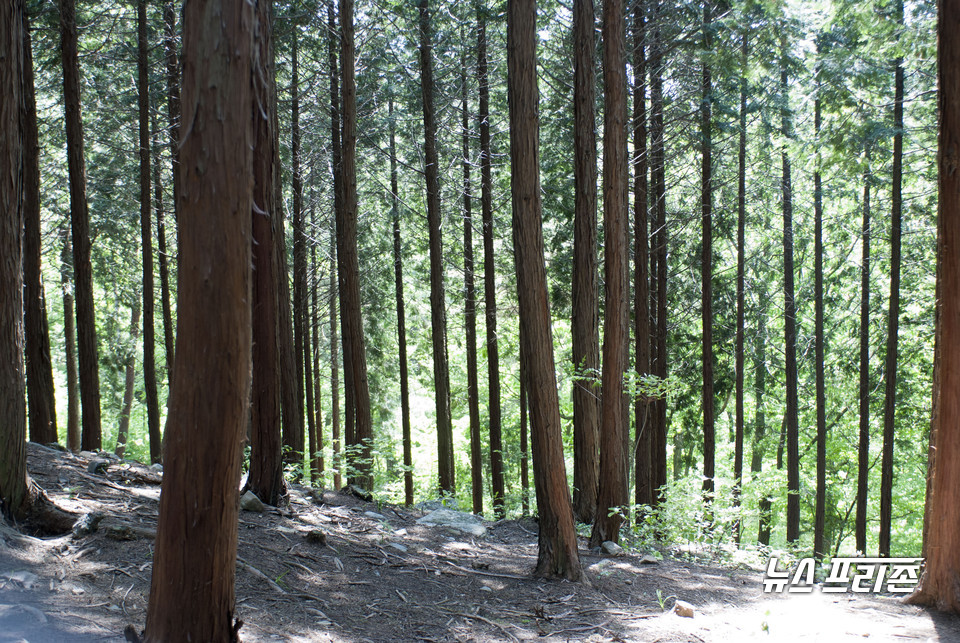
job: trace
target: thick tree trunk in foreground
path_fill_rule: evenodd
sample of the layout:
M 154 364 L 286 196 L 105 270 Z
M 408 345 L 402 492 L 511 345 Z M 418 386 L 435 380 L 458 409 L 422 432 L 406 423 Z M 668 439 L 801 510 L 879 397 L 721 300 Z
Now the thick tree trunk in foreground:
M 56 406 L 47 315 L 41 272 L 41 237 L 39 147 L 31 38 L 28 18 L 24 12 L 22 29 L 23 69 L 21 122 L 23 141 L 23 235 L 24 306 L 26 381 L 28 400 L 29 435 L 31 441 L 46 444 L 57 442 Z
M 899 57 L 895 62 L 894 139 L 892 176 L 891 217 L 890 293 L 887 332 L 887 347 L 885 369 L 885 394 L 883 443 L 881 469 L 879 556 L 890 556 L 891 536 L 895 424 L 897 378 L 900 291 L 902 220 L 902 198 L 904 78 L 903 58 Z M 898 30 L 903 28 L 903 0 L 898 0 L 895 9 Z
M 151 139 L 149 109 L 149 91 L 148 64 L 149 48 L 147 26 L 147 0 L 138 0 L 138 92 L 140 183 L 141 243 L 142 252 L 143 346 L 144 390 L 147 408 L 150 457 L 152 464 L 162 460 L 162 447 L 160 429 L 160 412 L 157 387 L 155 356 L 154 289 L 151 195 Z
M 491 465 L 492 500 L 495 518 L 504 518 L 504 498 L 505 492 L 502 438 L 501 394 L 497 329 L 496 279 L 494 252 L 492 160 L 489 114 L 489 90 L 485 7 L 478 3 L 477 13 L 478 27 L 478 113 L 480 137 L 481 201 L 483 229 L 484 263 L 484 313 L 485 319 L 488 380 L 488 413 Z
M 251 363 L 250 240 L 252 194 L 252 100 L 251 65 L 254 24 L 253 6 L 238 0 L 193 0 L 184 6 L 184 104 L 192 119 L 181 149 L 180 257 L 178 359 L 169 405 L 165 463 L 146 628 L 146 641 L 236 641 L 234 581 L 237 540 L 237 487 L 240 471 L 241 441 L 248 414 Z
M 960 467 L 960 399 L 954 393 L 960 386 L 960 255 L 955 251 L 960 243 L 960 178 L 955 170 L 960 160 L 960 43 L 952 36 L 960 30 L 960 8 L 955 3 L 940 1 L 939 6 L 939 80 L 940 130 L 939 153 L 938 286 L 938 305 L 933 418 L 931 430 L 936 449 L 932 464 L 926 510 L 925 569 L 916 591 L 908 598 L 908 602 L 933 606 L 945 611 L 960 612 Z
M 553 352 L 553 342 L 546 279 L 541 219 L 542 213 L 539 172 L 539 126 L 536 54 L 536 4 L 534 0 L 513 0 L 508 6 L 508 88 L 511 146 L 513 229 L 521 331 L 521 352 L 527 366 L 525 380 L 530 399 L 535 483 L 539 516 L 539 547 L 535 575 L 579 580 L 582 574 L 577 547 L 572 508 L 563 461 L 559 407 Z
M 605 0 L 603 17 L 603 64 L 605 106 L 603 172 L 605 307 L 602 378 L 599 484 L 596 512 L 590 542 L 592 547 L 598 547 L 605 541 L 618 542 L 620 526 L 623 521 L 623 507 L 628 502 L 626 441 L 628 434 L 623 393 L 629 340 L 628 219 L 628 174 L 625 48 L 625 22 L 621 0 Z
M 359 458 L 355 461 L 356 475 L 354 482 L 367 489 L 372 489 L 372 427 L 363 326 L 360 304 L 360 279 L 357 240 L 358 208 L 357 193 L 356 152 L 357 126 L 354 30 L 353 20 L 354 0 L 340 0 L 342 37 L 342 54 L 341 58 L 343 101 L 342 144 L 343 227 L 342 244 L 338 246 L 338 254 L 343 266 L 341 301 L 341 313 L 344 324 L 344 359 L 350 361 L 351 367 L 345 371 L 352 379 L 348 389 L 353 391 L 355 415 L 354 444 L 359 445 Z
M 442 494 L 455 495 L 455 472 L 450 403 L 450 390 L 446 340 L 446 324 L 439 177 L 439 162 L 436 140 L 437 129 L 434 110 L 433 91 L 433 69 L 431 17 L 427 0 L 419 0 L 420 65 L 425 143 L 424 148 L 425 174 L 427 197 L 427 216 L 429 233 L 431 294 L 430 299 L 437 431 L 438 435 L 438 463 L 439 489 Z
M 573 383 L 574 484 L 573 503 L 575 516 L 579 522 L 591 523 L 596 515 L 598 486 L 600 410 L 600 389 L 596 380 L 600 366 L 599 335 L 597 236 L 597 170 L 595 98 L 595 18 L 593 0 L 575 0 L 573 5 L 574 75 L 574 176 L 575 188 L 572 342 L 572 359 L 579 376 Z
M 279 280 L 287 277 L 276 272 L 279 263 L 273 255 L 277 247 L 274 237 L 277 231 L 276 219 L 281 215 L 274 207 L 274 147 L 272 86 L 269 63 L 272 40 L 270 16 L 272 0 L 259 0 L 257 4 L 255 39 L 256 54 L 253 73 L 253 98 L 251 113 L 254 152 L 252 169 L 254 182 L 251 215 L 252 245 L 252 333 L 251 442 L 250 465 L 247 487 L 266 504 L 277 506 L 285 492 L 282 463 L 280 334 L 279 329 Z
M 82 430 L 81 441 L 83 450 L 98 450 L 101 446 L 101 433 L 99 369 L 90 248 L 89 216 L 86 196 L 83 130 L 82 125 L 76 17 L 76 0 L 60 0 L 60 23 L 67 150 L 74 263 L 75 300 L 77 316 L 79 371 L 82 413 Z
M 404 292 L 403 284 L 402 251 L 400 220 L 400 201 L 398 191 L 398 175 L 393 97 L 388 98 L 389 128 L 390 177 L 393 235 L 394 272 L 398 333 L 402 433 L 404 474 L 404 489 L 405 505 L 413 505 L 413 470 L 408 373 Z

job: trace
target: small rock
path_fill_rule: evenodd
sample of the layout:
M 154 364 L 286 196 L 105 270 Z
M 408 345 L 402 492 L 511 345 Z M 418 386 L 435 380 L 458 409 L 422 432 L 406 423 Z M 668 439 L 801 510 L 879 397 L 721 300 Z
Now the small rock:
M 73 526 L 72 531 L 74 537 L 83 537 L 94 533 L 105 516 L 99 512 L 92 512 L 83 515 Z
M 640 564 L 658 564 L 659 560 L 655 556 L 651 554 L 645 554 L 639 561 Z
M 480 587 L 480 591 L 492 592 L 494 590 L 490 587 L 485 585 Z
M 407 553 L 409 548 L 399 543 L 391 542 L 387 544 L 394 549 L 402 553 Z
M 240 500 L 240 505 L 243 510 L 254 512 L 262 512 L 265 510 L 265 506 L 261 500 L 251 491 L 248 491 L 244 493 Z
M 94 474 L 105 474 L 112 461 L 105 459 L 99 458 L 91 461 L 87 466 L 87 472 Z
M 601 549 L 603 553 L 609 556 L 622 556 L 624 552 L 623 548 L 616 543 L 612 541 L 604 541 L 601 545 Z
M 38 576 L 28 571 L 19 571 L 17 572 L 4 573 L 2 577 L 21 585 L 24 589 L 28 590 L 32 589 L 33 585 L 39 580 Z
M 105 534 L 108 537 L 114 540 L 121 541 L 127 541 L 136 539 L 136 535 L 130 527 L 123 525 L 111 525 L 106 529 Z
M 308 542 L 324 546 L 326 545 L 326 536 L 324 532 L 317 529 L 313 529 L 305 534 L 305 538 Z
M 149 466 L 150 470 L 161 473 L 163 472 L 163 465 L 159 463 L 155 463 Z
M 366 502 L 372 502 L 373 498 L 372 493 L 361 488 L 356 485 L 350 484 L 343 488 L 341 491 L 352 495 Z
M 385 521 L 387 520 L 385 516 L 376 512 L 370 511 L 364 511 L 363 515 L 374 520 Z
M 678 616 L 686 618 L 693 618 L 695 611 L 693 605 L 685 601 L 677 600 L 674 606 L 673 610 Z
M 292 535 L 296 533 L 296 529 L 280 525 L 276 527 L 277 531 L 284 534 Z
M 442 508 L 433 511 L 417 520 L 417 524 L 423 524 L 448 527 L 476 537 L 481 537 L 486 535 L 486 527 L 482 524 L 481 519 L 472 514 L 468 514 L 451 510 L 451 509 Z

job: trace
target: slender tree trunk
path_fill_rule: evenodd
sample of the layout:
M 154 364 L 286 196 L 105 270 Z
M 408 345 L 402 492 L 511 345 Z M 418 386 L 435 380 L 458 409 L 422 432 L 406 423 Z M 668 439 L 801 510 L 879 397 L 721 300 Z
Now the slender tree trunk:
M 83 131 L 82 126 L 76 18 L 76 0 L 60 0 L 61 53 L 62 58 L 68 170 L 69 178 L 74 261 L 74 274 L 77 321 L 79 372 L 82 412 L 82 449 L 97 450 L 101 445 L 99 369 L 90 248 L 89 216 L 86 197 Z
M 72 256 L 69 232 L 65 225 L 60 231 L 62 246 L 60 261 L 62 295 L 63 299 L 65 355 L 67 382 L 67 445 L 69 450 L 75 453 L 81 450 L 80 412 L 76 348 L 76 335 L 74 323 L 74 303 L 72 277 Z
M 334 483 L 336 490 L 342 487 L 342 471 L 344 467 L 340 426 L 339 381 L 339 355 L 337 324 L 337 307 L 340 284 L 344 272 L 335 230 L 332 234 L 330 245 L 331 267 L 329 288 L 330 292 L 331 391 L 332 446 L 333 452 Z M 328 0 L 328 51 L 330 82 L 331 134 L 332 168 L 334 211 L 337 229 L 341 226 L 343 201 L 342 159 L 340 120 L 340 108 L 337 51 L 337 45 L 340 40 L 334 6 L 332 0 Z M 346 399 L 348 425 L 352 423 L 352 410 L 351 400 Z M 345 360 L 344 367 L 345 372 L 349 362 Z
M 461 92 L 463 196 L 464 281 L 465 299 L 465 314 L 468 386 L 467 385 L 470 430 L 471 468 L 473 512 L 481 515 L 483 511 L 482 450 L 480 430 L 479 397 L 479 389 L 477 365 L 476 312 L 476 297 L 474 281 L 473 228 L 472 207 L 472 189 L 470 173 L 469 112 L 467 93 L 467 65 L 465 54 L 461 53 Z
M 418 0 L 420 40 L 420 65 L 425 143 L 424 149 L 430 257 L 431 309 L 431 326 L 435 387 L 436 419 L 438 435 L 438 468 L 440 493 L 448 495 L 455 495 L 455 473 L 450 405 L 449 370 L 447 361 L 443 255 L 442 246 L 439 176 L 439 162 L 436 141 L 436 125 L 433 100 L 433 70 L 431 17 L 427 0 Z
M 863 199 L 861 286 L 860 335 L 859 421 L 857 500 L 855 523 L 856 551 L 863 553 L 867 552 L 867 517 L 870 431 L 869 424 L 870 383 L 869 356 L 870 257 L 871 177 L 869 144 L 865 144 L 865 161 Z
M 651 278 L 656 275 L 655 301 L 651 307 L 653 311 L 651 317 L 656 320 L 656 349 L 653 356 L 655 375 L 662 380 L 666 379 L 668 371 L 667 366 L 667 243 L 663 101 L 663 63 L 660 27 L 661 13 L 660 0 L 654 0 L 652 21 L 654 28 L 651 56 L 651 172 L 656 217 L 654 242 L 655 260 L 651 259 Z M 666 452 L 667 444 L 667 426 L 666 399 L 661 397 L 653 402 L 654 409 L 651 438 L 653 442 L 655 473 L 653 484 L 658 504 L 662 499 L 662 489 L 667 481 Z
M 129 431 L 129 426 L 135 387 L 135 371 L 137 348 L 140 330 L 141 303 L 138 299 L 132 306 L 129 334 L 129 342 L 125 366 L 125 376 L 124 393 L 119 421 L 115 455 L 124 458 Z
M 181 4 L 175 0 L 163 0 L 164 37 L 163 41 L 164 49 L 166 90 L 167 98 L 167 113 L 169 132 L 169 141 L 172 165 L 172 177 L 174 208 L 174 221 L 177 223 L 180 204 L 180 175 L 179 168 L 180 146 L 180 127 L 181 109 L 180 92 L 181 82 L 180 57 L 177 48 L 177 11 Z M 173 354 L 168 356 L 173 364 Z M 169 378 L 172 386 L 172 370 Z
M 352 364 L 345 372 L 352 378 L 348 391 L 352 390 L 355 413 L 355 440 L 360 456 L 355 462 L 356 472 L 355 482 L 367 490 L 372 489 L 372 427 L 363 326 L 360 304 L 360 279 L 357 243 L 358 204 L 357 197 L 356 148 L 357 128 L 354 28 L 353 22 L 354 0 L 340 0 L 342 54 L 341 58 L 343 98 L 342 147 L 343 224 L 342 229 L 342 244 L 338 245 L 338 256 L 343 266 L 341 301 L 341 315 L 346 327 L 345 340 L 349 335 L 349 342 L 345 344 L 344 358 Z
M 294 34 L 292 40 L 291 89 L 291 148 L 293 252 L 293 333 L 294 361 L 296 373 L 295 381 L 302 428 L 302 417 L 306 413 L 308 435 L 312 430 L 313 421 L 312 404 L 312 392 L 306 386 L 309 367 L 309 338 L 307 330 L 306 242 L 303 199 L 303 182 L 301 160 L 301 138 L 299 118 L 300 107 L 299 84 L 299 60 L 298 41 L 300 34 L 298 25 L 294 22 Z M 308 461 L 313 459 L 311 450 Z
M 325 468 L 322 412 L 320 356 L 320 329 L 319 285 L 320 275 L 317 254 L 318 239 L 311 246 L 311 273 L 313 277 L 311 288 L 312 312 L 311 318 L 312 336 L 311 349 L 312 353 L 314 392 L 316 445 L 313 451 L 317 479 L 322 487 Z M 311 197 L 311 219 L 315 235 L 319 233 L 320 228 L 318 224 L 316 210 L 316 197 Z
M 623 516 L 622 508 L 628 502 L 627 475 L 628 458 L 624 443 L 628 428 L 624 414 L 624 376 L 628 366 L 624 349 L 629 343 L 628 215 L 627 94 L 625 60 L 625 19 L 621 0 L 607 0 L 604 4 L 602 33 L 603 39 L 603 65 L 605 109 L 603 175 L 605 307 L 602 378 L 599 484 L 596 512 L 590 542 L 592 547 L 598 547 L 605 541 L 618 542 Z
M 938 309 L 936 335 L 934 406 L 930 440 L 935 440 L 936 456 L 932 459 L 926 512 L 925 568 L 916 591 L 908 598 L 908 602 L 933 606 L 945 611 L 960 612 L 960 587 L 957 582 L 960 572 L 960 502 L 956 499 L 960 481 L 960 401 L 953 393 L 960 384 L 960 256 L 955 250 L 960 242 L 960 179 L 956 172 L 960 147 L 960 45 L 952 36 L 960 27 L 960 7 L 948 2 L 939 2 L 938 74 L 940 126 L 939 153 L 938 282 Z
M 892 178 L 891 211 L 891 269 L 890 298 L 887 329 L 887 346 L 885 370 L 885 391 L 883 443 L 881 471 L 879 555 L 890 556 L 891 534 L 895 423 L 897 376 L 900 295 L 901 250 L 903 132 L 904 72 L 902 56 L 895 59 L 894 140 Z M 903 28 L 903 0 L 897 0 L 896 11 L 897 29 Z
M 703 489 L 705 502 L 712 502 L 714 487 L 716 445 L 714 407 L 712 282 L 712 137 L 711 132 L 712 104 L 712 73 L 708 58 L 712 54 L 711 19 L 711 9 L 710 0 L 705 0 L 703 7 L 703 45 L 705 58 L 702 68 L 701 88 L 702 94 L 700 110 L 701 122 L 701 204 L 702 226 L 701 282 L 702 344 L 702 395 L 704 443 Z
M 279 280 L 287 277 L 277 273 L 278 262 L 273 255 L 276 251 L 276 219 L 281 215 L 274 207 L 274 177 L 275 139 L 273 129 L 272 71 L 269 63 L 272 46 L 271 20 L 272 0 L 258 0 L 256 8 L 255 52 L 253 78 L 254 99 L 250 108 L 254 146 L 253 169 L 253 197 L 251 210 L 252 254 L 252 383 L 250 398 L 251 430 L 250 468 L 246 487 L 265 503 L 277 506 L 285 493 L 282 462 L 281 399 L 282 381 L 280 347 Z
M 800 522 L 799 481 L 799 443 L 797 349 L 796 314 L 794 276 L 791 168 L 788 151 L 785 143 L 781 149 L 782 165 L 783 241 L 784 269 L 784 317 L 786 400 L 785 421 L 786 425 L 788 482 L 787 497 L 787 541 L 793 543 L 799 538 Z M 781 109 L 781 134 L 787 141 L 792 135 L 788 98 L 788 75 L 786 67 L 787 46 L 785 34 L 780 36 L 781 80 L 780 86 L 783 105 Z
M 488 380 L 488 416 L 491 459 L 492 499 L 495 518 L 504 518 L 504 498 L 505 492 L 502 436 L 501 393 L 497 328 L 496 276 L 494 241 L 492 164 L 489 105 L 489 90 L 486 27 L 486 9 L 479 3 L 477 9 L 478 33 L 478 114 L 480 137 L 481 201 L 484 255 L 484 313 L 485 319 Z
M 581 572 L 571 501 L 564 465 L 550 313 L 547 293 L 541 218 L 542 214 L 539 172 L 539 126 L 536 51 L 536 4 L 534 0 L 513 0 L 508 6 L 508 99 L 510 115 L 510 152 L 512 172 L 511 186 L 513 213 L 513 232 L 521 331 L 521 351 L 527 367 L 525 381 L 530 398 L 535 484 L 539 517 L 539 546 L 535 575 L 580 580 Z
M 526 391 L 526 369 L 522 353 L 519 357 L 520 374 L 519 391 L 520 421 L 520 447 L 521 453 L 520 468 L 521 490 L 521 509 L 523 517 L 530 515 L 529 486 L 529 444 L 528 437 L 529 433 L 528 420 L 528 399 Z
M 22 30 L 23 64 L 21 122 L 23 141 L 23 199 L 22 204 L 23 232 L 24 311 L 26 379 L 30 441 L 46 444 L 57 442 L 56 406 L 47 315 L 41 272 L 41 234 L 40 201 L 39 144 L 29 17 L 24 12 Z
M 738 159 L 737 234 L 737 283 L 736 287 L 737 309 L 735 359 L 735 443 L 733 503 L 735 508 L 740 508 L 743 471 L 744 443 L 744 370 L 745 284 L 745 247 L 746 205 L 747 95 L 748 34 L 746 28 L 741 35 L 741 62 Z M 736 510 L 733 531 L 736 544 L 740 546 L 742 531 L 741 513 Z
M 147 0 L 138 0 L 137 6 L 138 16 L 138 98 L 139 122 L 140 191 L 142 268 L 143 316 L 143 348 L 144 388 L 147 410 L 151 463 L 160 462 L 162 457 L 162 444 L 160 432 L 160 412 L 157 387 L 155 355 L 154 289 L 151 195 L 151 138 L 149 112 L 149 91 L 148 64 L 149 48 L 147 24 Z
M 592 523 L 597 512 L 597 506 L 600 428 L 600 391 L 597 380 L 600 366 L 599 341 L 599 288 L 597 252 L 597 174 L 595 76 L 595 18 L 593 0 L 575 0 L 573 5 L 574 73 L 574 160 L 575 200 L 574 231 L 572 350 L 573 364 L 580 376 L 573 382 L 573 401 L 574 473 L 573 502 L 575 518 L 580 522 Z
M 648 182 L 646 88 L 646 0 L 639 0 L 634 8 L 633 21 L 633 52 L 634 86 L 633 94 L 634 178 L 634 296 L 635 371 L 638 378 L 650 375 L 650 348 L 651 342 L 649 300 L 650 294 L 649 277 Z M 652 441 L 649 413 L 650 409 L 648 396 L 642 391 L 634 399 L 635 449 L 635 504 L 650 506 L 654 505 Z
M 413 505 L 413 478 L 412 441 L 410 416 L 405 311 L 402 264 L 402 250 L 400 220 L 400 202 L 399 197 L 394 108 L 393 99 L 391 95 L 388 100 L 391 198 L 392 210 L 394 267 L 399 353 L 402 437 L 403 448 L 405 505 Z
M 163 196 L 163 188 L 161 183 L 160 152 L 159 144 L 154 146 L 152 168 L 154 187 L 154 200 L 156 212 L 157 228 L 157 260 L 160 278 L 161 306 L 168 386 L 172 384 L 172 372 L 174 357 L 174 330 L 170 300 L 170 283 L 167 248 L 166 218 L 164 213 Z M 151 117 L 151 130 L 157 144 L 159 140 L 156 118 L 154 113 Z
M 759 290 L 756 297 L 759 305 L 755 350 L 753 358 L 755 378 L 754 383 L 754 393 L 756 410 L 751 462 L 751 475 L 754 480 L 761 471 L 765 448 L 766 425 L 764 400 L 766 391 L 766 304 L 767 294 L 764 280 L 758 280 Z M 769 545 L 770 541 L 772 516 L 771 509 L 773 500 L 768 496 L 763 496 L 758 503 L 759 522 L 758 531 L 758 544 Z
M 814 105 L 814 117 L 815 139 L 818 146 L 814 176 L 815 261 L 815 367 L 817 442 L 817 473 L 815 518 L 814 529 L 814 554 L 821 559 L 826 553 L 824 545 L 826 506 L 826 449 L 827 433 L 825 411 L 824 336 L 823 265 L 823 237 L 822 222 L 823 216 L 821 183 L 819 139 L 821 126 L 821 107 L 819 67 L 816 72 L 817 93 Z
M 165 466 L 146 626 L 146 641 L 236 641 L 239 624 L 235 622 L 234 574 L 237 545 L 237 487 L 240 471 L 240 446 L 248 411 L 251 363 L 250 242 L 252 191 L 252 92 L 253 6 L 234 0 L 198 0 L 184 5 L 184 102 L 191 117 L 190 134 L 182 143 L 181 181 L 189 198 L 181 195 L 178 363 L 169 405 Z

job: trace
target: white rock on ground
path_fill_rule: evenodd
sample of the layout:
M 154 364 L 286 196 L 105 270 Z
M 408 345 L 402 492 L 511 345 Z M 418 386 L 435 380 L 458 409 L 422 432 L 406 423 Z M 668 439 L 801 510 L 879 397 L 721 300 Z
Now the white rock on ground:
M 486 535 L 486 528 L 482 523 L 480 519 L 470 514 L 459 512 L 444 508 L 440 508 L 431 512 L 416 521 L 418 524 L 422 524 L 448 527 L 476 537 L 481 537 Z

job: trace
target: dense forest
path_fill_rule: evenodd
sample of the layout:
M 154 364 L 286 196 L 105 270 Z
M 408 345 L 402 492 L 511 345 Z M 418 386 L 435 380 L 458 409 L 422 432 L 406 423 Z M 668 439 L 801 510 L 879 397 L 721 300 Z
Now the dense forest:
M 433 4 L 367 0 L 259 0 L 250 15 L 223 13 L 254 32 L 247 62 L 221 55 L 202 30 L 207 3 L 28 1 L 23 12 L 22 66 L 24 371 L 30 440 L 158 463 L 190 480 L 173 455 L 215 450 L 246 471 L 246 486 L 270 505 L 283 502 L 285 480 L 370 490 L 383 501 L 406 503 L 438 498 L 493 519 L 533 513 L 557 532 L 554 552 L 565 549 L 570 511 L 593 543 L 667 541 L 841 555 L 917 556 L 923 546 L 934 372 L 937 266 L 937 8 L 932 1 L 608 0 Z M 250 213 L 244 224 L 194 223 L 194 213 L 223 208 Z M 233 426 L 219 441 L 194 434 L 204 416 Z M 231 407 L 186 408 L 217 392 L 240 396 Z M 552 559 L 537 571 L 576 578 L 579 565 Z M 197 132 L 221 129 L 225 152 L 211 153 Z M 228 270 L 253 265 L 249 281 L 230 281 Z M 234 154 L 248 166 L 220 170 Z M 197 96 L 220 102 L 208 115 Z M 166 440 L 175 423 L 187 432 Z

